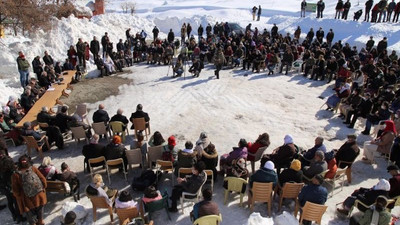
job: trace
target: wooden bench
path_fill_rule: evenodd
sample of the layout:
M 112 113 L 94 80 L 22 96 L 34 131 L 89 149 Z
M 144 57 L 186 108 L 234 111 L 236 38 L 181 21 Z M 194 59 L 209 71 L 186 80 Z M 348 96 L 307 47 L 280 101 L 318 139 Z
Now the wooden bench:
M 66 188 L 66 182 L 62 181 L 47 181 L 47 183 L 46 192 L 63 194 L 65 196 L 73 196 L 75 202 L 77 202 L 77 200 L 80 200 L 79 183 L 78 181 L 78 186 L 76 187 L 76 191 L 73 191 L 71 186 L 70 188 L 72 189 L 68 192 L 68 191 Z
M 68 94 L 64 91 L 67 89 L 73 89 L 70 85 L 75 75 L 75 70 L 70 70 L 72 71 L 65 71 L 63 75 L 63 81 L 59 84 L 53 84 L 52 87 L 55 90 L 47 91 L 42 95 L 40 99 L 36 101 L 36 102 L 23 118 L 17 125 L 17 127 L 23 127 L 23 124 L 28 121 L 36 125 L 37 114 L 41 111 L 42 107 L 47 106 L 45 107 L 51 108 L 55 105 L 58 104 L 62 104 L 62 102 L 58 99 L 63 95 L 68 97 Z

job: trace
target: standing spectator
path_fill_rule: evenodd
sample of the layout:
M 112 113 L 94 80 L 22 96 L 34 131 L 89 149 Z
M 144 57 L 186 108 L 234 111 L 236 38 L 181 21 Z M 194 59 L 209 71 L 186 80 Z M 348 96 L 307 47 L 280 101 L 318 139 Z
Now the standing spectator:
M 322 27 L 320 27 L 318 31 L 316 33 L 316 38 L 318 41 L 320 45 L 322 45 L 324 36 L 325 36 Z
M 396 5 L 394 12 L 395 12 L 393 19 L 392 23 L 393 21 L 393 23 L 395 22 L 397 23 L 399 18 L 400 10 L 400 3 L 399 1 Z
M 380 42 L 379 40 L 377 47 L 378 55 L 381 56 L 383 55 L 381 55 L 387 48 L 387 37 L 384 37 Z
M 109 40 L 108 34 L 106 31 L 105 34 L 101 39 L 101 42 L 103 50 L 103 59 L 105 56 L 106 51 L 107 53 L 107 48 Z
M 341 15 L 343 11 L 343 0 L 338 0 L 338 4 L 337 2 L 336 7 L 335 19 L 340 19 L 341 17 Z
M 181 45 L 183 46 L 185 42 L 186 34 L 187 30 L 186 25 L 186 23 L 184 23 L 181 28 Z
M 79 37 L 78 42 L 76 45 L 77 50 L 77 54 L 79 65 L 80 66 L 84 66 L 82 67 L 86 68 L 86 64 L 85 55 L 86 46 L 84 42 L 83 42 L 81 38 L 80 39 Z
M 16 199 L 12 192 L 12 176 L 15 172 L 15 166 L 13 161 L 11 157 L 8 156 L 5 150 L 0 150 L 0 189 L 1 193 L 5 195 L 7 199 L 8 204 L 7 204 L 13 218 L 13 220 L 19 223 L 22 221 L 26 220 L 26 218 L 23 218 L 19 210 Z
M 18 163 L 18 167 L 17 172 L 12 175 L 12 191 L 17 200 L 20 212 L 23 212 L 27 214 L 29 224 L 44 225 L 44 220 L 43 216 L 44 206 L 47 202 L 46 191 L 47 183 L 45 178 L 36 167 L 32 166 L 31 165 L 27 156 L 24 155 L 19 158 Z
M 216 69 L 214 72 L 216 77 L 217 77 L 218 80 L 219 78 L 219 72 L 222 68 L 223 66 L 226 62 L 226 60 L 222 50 L 222 48 L 218 48 L 218 50 L 215 55 L 214 58 L 214 62 Z
M 252 13 L 253 21 L 255 20 L 256 13 L 258 9 L 255 5 L 252 9 Z
M 314 32 L 313 28 L 310 28 L 309 32 L 307 34 L 306 38 L 308 41 L 308 42 L 310 46 L 312 42 L 314 37 Z
M 90 51 L 93 55 L 94 61 L 97 61 L 99 58 L 100 43 L 99 42 L 96 37 L 97 36 L 94 36 L 92 41 L 90 43 Z
M 330 29 L 326 36 L 326 40 L 329 47 L 329 48 L 331 47 L 334 36 L 334 33 L 332 29 Z
M 260 21 L 260 17 L 262 12 L 261 5 L 259 5 L 257 15 L 257 21 Z
M 69 62 L 72 64 L 73 68 L 75 68 L 77 61 L 77 53 L 73 45 L 72 44 L 67 52 Z
M 174 42 L 175 36 L 174 32 L 173 32 L 171 28 L 168 34 L 167 39 L 170 45 L 171 44 Z
M 386 22 L 390 22 L 392 14 L 396 7 L 396 4 L 394 0 L 391 0 L 393 1 L 389 3 L 387 7 L 387 15 Z
M 155 26 L 152 31 L 153 35 L 153 41 L 155 42 L 158 37 L 159 32 L 159 28 L 158 30 L 157 26 Z
M 26 59 L 22 51 L 20 51 L 16 61 L 17 61 L 18 70 L 20 75 L 20 83 L 23 88 L 28 84 L 29 71 L 29 67 L 30 67 L 29 63 Z
M 43 60 L 45 64 L 45 65 L 49 66 L 51 66 L 49 65 L 54 66 L 54 62 L 53 58 L 49 55 L 47 51 L 44 52 Z
M 382 22 L 380 21 L 385 22 L 386 16 L 386 10 L 387 4 L 387 0 L 380 0 L 380 2 L 378 4 L 378 8 L 379 16 L 377 21 L 375 21 L 379 23 Z
M 192 28 L 189 22 L 187 25 L 186 31 L 188 39 L 190 38 L 190 33 L 191 35 Z
M 307 4 L 306 0 L 303 0 L 301 3 L 301 17 L 305 17 L 306 10 Z
M 343 12 L 342 19 L 347 20 L 348 14 L 351 7 L 351 5 L 350 0 L 347 0 L 345 4 L 344 5 L 343 10 L 344 10 Z
M 317 17 L 315 18 L 323 18 L 323 12 L 325 8 L 325 2 L 324 4 L 323 0 L 319 0 L 317 4 Z
M 200 43 L 200 40 L 203 34 L 204 30 L 201 24 L 200 23 L 198 30 L 198 37 Z
M 374 45 L 375 41 L 373 40 L 373 36 L 370 36 L 370 40 L 367 41 L 366 45 L 366 49 L 369 53 L 370 52 Z
M 369 22 L 370 15 L 370 11 L 371 11 L 374 1 L 372 0 L 367 0 L 365 4 L 365 16 L 364 21 Z
M 38 56 L 36 56 L 32 62 L 32 65 L 33 71 L 36 75 L 38 79 L 43 71 L 43 65 L 40 60 L 40 57 Z

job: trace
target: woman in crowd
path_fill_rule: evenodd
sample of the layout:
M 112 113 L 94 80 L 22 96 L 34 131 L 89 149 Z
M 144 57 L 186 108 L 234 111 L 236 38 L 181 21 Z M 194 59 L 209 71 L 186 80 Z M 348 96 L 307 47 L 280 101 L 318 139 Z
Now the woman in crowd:
M 48 156 L 47 156 L 43 158 L 42 164 L 38 167 L 39 170 L 47 180 L 55 180 L 58 173 L 58 172 L 56 168 L 51 162 L 51 158 Z
M 363 160 L 367 161 L 372 163 L 374 160 L 374 155 L 375 151 L 377 151 L 383 154 L 389 154 L 395 137 L 396 137 L 396 131 L 393 120 L 386 120 L 385 123 L 385 127 L 381 135 L 377 138 L 375 140 L 369 141 L 364 142 L 364 155 Z
M 137 206 L 137 202 L 133 200 L 133 199 L 130 193 L 126 190 L 125 190 L 121 192 L 115 202 L 115 208 L 121 208 L 119 209 L 135 207 Z

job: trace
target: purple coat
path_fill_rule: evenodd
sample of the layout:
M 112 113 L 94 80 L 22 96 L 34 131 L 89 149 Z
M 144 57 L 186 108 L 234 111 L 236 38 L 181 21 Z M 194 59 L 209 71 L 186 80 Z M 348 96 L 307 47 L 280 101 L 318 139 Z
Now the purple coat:
M 246 161 L 247 157 L 247 149 L 246 147 L 242 148 L 237 147 L 233 147 L 233 151 L 230 152 L 229 155 L 226 160 L 227 160 L 227 163 L 231 163 L 232 161 L 240 158 L 244 158 Z

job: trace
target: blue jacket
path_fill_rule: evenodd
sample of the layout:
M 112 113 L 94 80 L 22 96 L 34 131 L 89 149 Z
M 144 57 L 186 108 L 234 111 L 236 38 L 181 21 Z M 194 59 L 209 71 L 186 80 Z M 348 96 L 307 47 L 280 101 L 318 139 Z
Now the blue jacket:
M 277 181 L 277 175 L 275 171 L 264 168 L 262 168 L 258 170 L 250 177 L 249 181 L 250 187 L 251 189 L 252 187 L 253 182 L 257 182 L 266 183 L 273 182 L 274 187 Z
M 328 193 L 326 188 L 320 185 L 311 184 L 302 188 L 302 189 L 298 197 L 301 208 L 302 207 L 305 205 L 306 201 L 308 201 L 314 203 L 323 205 L 326 202 Z

